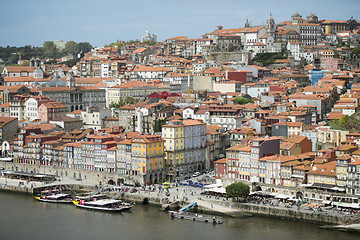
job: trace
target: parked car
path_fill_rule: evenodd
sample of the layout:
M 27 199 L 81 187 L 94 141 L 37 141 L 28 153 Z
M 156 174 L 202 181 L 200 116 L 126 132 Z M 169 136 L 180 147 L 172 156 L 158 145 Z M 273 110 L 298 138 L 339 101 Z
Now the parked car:
M 196 177 L 200 175 L 200 172 L 194 172 L 193 177 Z

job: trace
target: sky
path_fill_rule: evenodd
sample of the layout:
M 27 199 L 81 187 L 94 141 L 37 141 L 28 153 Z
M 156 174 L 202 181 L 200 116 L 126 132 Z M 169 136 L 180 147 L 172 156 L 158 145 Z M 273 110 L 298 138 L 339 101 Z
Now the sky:
M 64 0 L 60 1 L 42 0 L 16 0 L 10 1 L 2 0 L 0 18 L 0 46 L 42 46 L 45 41 L 62 40 L 67 41 L 88 42 L 95 46 L 100 47 L 118 40 L 125 41 L 139 39 L 144 36 L 146 30 L 157 35 L 159 42 L 175 36 L 186 36 L 190 38 L 198 38 L 204 34 L 215 30 L 216 26 L 221 25 L 225 28 L 232 28 L 243 27 L 247 18 L 252 25 L 265 25 L 270 12 L 277 23 L 291 19 L 291 15 L 298 11 L 304 18 L 312 12 L 321 19 L 334 20 L 347 20 L 352 16 L 360 22 L 360 0 L 251 0 L 125 0 Z

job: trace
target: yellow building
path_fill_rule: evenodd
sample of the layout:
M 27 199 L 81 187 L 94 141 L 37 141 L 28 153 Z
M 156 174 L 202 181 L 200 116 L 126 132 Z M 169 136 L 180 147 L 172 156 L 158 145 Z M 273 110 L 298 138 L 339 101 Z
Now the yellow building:
M 162 135 L 165 141 L 165 158 L 167 170 L 168 180 L 174 180 L 176 177 L 189 176 L 194 172 L 204 170 L 205 166 L 206 144 L 206 124 L 198 120 L 173 120 L 162 126 Z
M 280 145 L 280 151 L 281 155 L 285 156 L 289 156 L 301 154 L 301 149 L 297 143 L 283 141 Z
M 351 31 L 354 29 L 355 29 L 360 26 L 360 23 L 355 20 L 355 19 L 352 18 L 348 20 L 326 20 L 321 22 L 321 25 L 324 29 L 324 33 L 327 34 L 329 33 L 334 34 L 339 33 L 337 32 Z
M 337 162 L 333 161 L 327 163 L 314 165 L 312 169 L 308 172 L 308 184 L 312 184 L 313 187 L 317 187 L 320 189 L 329 189 L 336 186 L 336 163 Z
M 297 160 L 292 160 L 294 161 L 285 162 L 281 164 L 281 184 L 284 186 L 292 186 L 291 177 L 292 179 L 293 171 L 293 167 L 298 165 L 302 164 L 301 162 Z
M 141 135 L 136 137 L 132 141 L 132 161 L 137 163 L 137 174 L 143 176 L 144 182 L 145 184 L 149 184 L 153 183 L 160 182 L 164 179 L 164 141 L 161 137 L 161 135 Z
M 184 135 L 185 137 L 184 130 L 184 126 L 181 121 L 173 120 L 175 121 L 171 121 L 167 124 L 162 126 L 162 132 L 165 139 L 166 139 L 165 144 L 165 150 L 166 154 L 165 155 L 166 161 L 169 166 L 177 165 L 181 165 L 184 164 L 184 152 L 185 142 Z
M 336 170 L 337 186 L 342 187 L 346 187 L 347 183 L 348 167 L 348 163 L 352 162 L 351 161 L 351 156 L 349 155 L 342 155 L 344 156 L 337 157 L 336 160 Z

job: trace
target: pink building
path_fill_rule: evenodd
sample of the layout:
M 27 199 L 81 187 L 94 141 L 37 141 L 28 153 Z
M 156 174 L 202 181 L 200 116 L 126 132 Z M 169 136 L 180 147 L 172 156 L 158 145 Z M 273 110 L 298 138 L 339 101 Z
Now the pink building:
M 216 179 L 221 179 L 225 177 L 226 177 L 226 158 L 225 158 L 218 160 L 214 162 L 214 166 L 215 176 Z
M 41 121 L 45 121 L 58 120 L 63 118 L 68 111 L 67 112 L 67 107 L 62 104 L 63 103 L 57 102 L 47 102 L 42 104 L 41 104 L 38 111 L 39 111 L 39 118 Z

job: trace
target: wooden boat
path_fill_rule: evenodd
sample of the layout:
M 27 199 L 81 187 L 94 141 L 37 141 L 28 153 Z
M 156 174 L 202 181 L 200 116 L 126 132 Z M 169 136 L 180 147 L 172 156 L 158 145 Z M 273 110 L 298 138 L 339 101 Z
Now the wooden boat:
M 134 205 L 127 204 L 120 200 L 108 199 L 101 199 L 99 200 L 90 201 L 78 200 L 74 200 L 72 201 L 77 207 L 86 209 L 103 211 L 112 212 L 119 212 L 131 209 Z
M 60 193 L 54 193 L 49 195 L 41 194 L 39 195 L 41 196 L 35 196 L 35 200 L 36 199 L 43 202 L 60 203 L 72 203 L 73 198 L 70 194 Z

